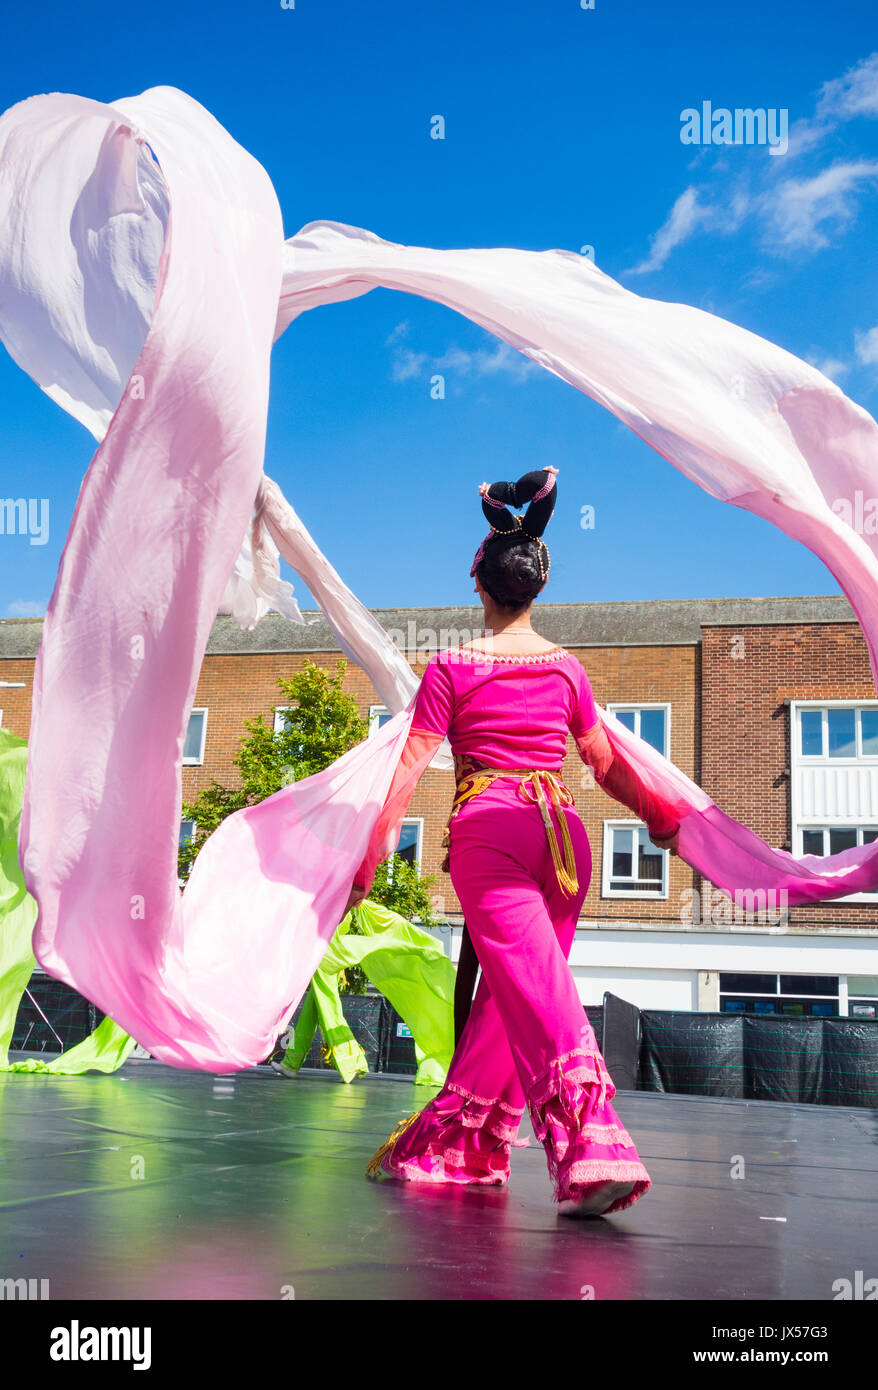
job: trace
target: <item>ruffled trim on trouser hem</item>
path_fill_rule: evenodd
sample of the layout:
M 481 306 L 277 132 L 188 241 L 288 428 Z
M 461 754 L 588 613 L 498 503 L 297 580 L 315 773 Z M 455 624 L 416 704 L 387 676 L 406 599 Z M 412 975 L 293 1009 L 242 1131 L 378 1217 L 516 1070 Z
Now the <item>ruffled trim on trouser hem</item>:
M 476 1096 L 451 1083 L 430 1102 L 382 1155 L 377 1165 L 381 1175 L 414 1182 L 501 1185 L 509 1181 L 511 1148 L 526 1146 L 530 1140 L 516 1138 L 524 1110 L 512 1107 L 500 1100 Z
M 528 1106 L 536 1136 L 544 1146 L 556 1202 L 579 1199 L 600 1182 L 635 1183 L 632 1192 L 618 1198 L 607 1210 L 607 1214 L 631 1206 L 650 1189 L 651 1181 L 631 1138 L 611 1103 L 616 1089 L 599 1052 L 574 1050 L 553 1061 L 544 1074 L 535 1080 L 528 1094 Z

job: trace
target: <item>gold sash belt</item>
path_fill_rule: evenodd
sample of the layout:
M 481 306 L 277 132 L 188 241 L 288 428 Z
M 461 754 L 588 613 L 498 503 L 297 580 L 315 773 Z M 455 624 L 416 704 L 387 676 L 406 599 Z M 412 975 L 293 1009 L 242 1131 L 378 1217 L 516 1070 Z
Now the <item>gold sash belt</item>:
M 472 755 L 457 755 L 455 759 L 457 790 L 442 840 L 442 845 L 446 852 L 441 868 L 445 871 L 449 871 L 450 827 L 452 821 L 463 804 L 487 788 L 495 779 L 515 777 L 519 779 L 518 793 L 525 799 L 537 805 L 543 820 L 559 884 L 563 892 L 571 896 L 578 891 L 578 881 L 573 848 L 566 817 L 561 813 L 560 807 L 573 804 L 575 798 L 558 775 L 546 769 L 506 768 L 491 767 L 481 764 Z M 563 844 L 563 857 L 559 848 L 555 829 L 546 797 L 556 805 Z

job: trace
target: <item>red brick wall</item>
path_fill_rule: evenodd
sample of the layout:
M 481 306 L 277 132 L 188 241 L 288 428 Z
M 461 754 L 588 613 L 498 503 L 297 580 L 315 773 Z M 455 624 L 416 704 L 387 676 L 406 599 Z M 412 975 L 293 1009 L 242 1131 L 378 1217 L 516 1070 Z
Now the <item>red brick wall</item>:
M 704 626 L 703 645 L 573 648 L 589 675 L 598 704 L 671 702 L 671 761 L 706 788 L 721 808 L 779 848 L 789 841 L 789 714 L 784 698 L 875 699 L 866 645 L 857 624 Z M 240 783 L 232 761 L 245 734 L 243 722 L 262 711 L 270 722 L 274 705 L 286 703 L 276 684 L 303 666 L 309 654 L 272 653 L 205 656 L 194 705 L 208 707 L 205 765 L 183 767 L 183 798 L 190 801 L 213 780 L 232 788 Z M 588 781 L 571 739 L 563 771 L 591 840 L 594 868 L 582 915 L 588 919 L 680 922 L 681 893 L 699 882 L 687 865 L 671 858 L 668 900 L 604 899 L 600 893 L 603 820 L 634 817 Z M 413 797 L 407 814 L 424 817 L 423 871 L 434 875 L 434 893 L 444 896 L 443 912 L 455 916 L 461 911 L 448 875 L 441 873 L 441 837 L 453 795 L 452 773 L 428 770 Z M 28 736 L 34 661 L 25 658 L 0 660 L 2 679 L 25 681 L 25 689 L 0 689 L 4 728 Z M 791 921 L 801 925 L 878 925 L 878 907 L 850 904 L 791 909 Z M 355 696 L 364 717 L 378 698 L 361 669 L 349 664 L 343 687 Z M 321 651 L 310 655 L 317 663 L 334 671 L 339 654 Z
M 702 785 L 723 811 L 750 827 L 773 847 L 790 849 L 790 781 L 786 770 L 790 762 L 790 711 L 784 699 L 875 699 L 866 643 L 857 624 L 750 625 L 737 628 L 704 626 L 702 630 Z M 825 904 L 790 908 L 790 924 L 875 926 L 878 922 L 878 907 L 868 904 Z
M 194 706 L 208 706 L 205 764 L 183 767 L 184 800 L 191 800 L 214 779 L 231 788 L 241 784 L 232 760 L 244 734 L 243 721 L 262 711 L 270 722 L 273 706 L 286 703 L 277 686 L 278 677 L 288 679 L 307 660 L 306 654 L 208 655 L 204 659 Z M 695 775 L 696 648 L 688 647 L 573 649 L 588 673 L 598 703 L 671 702 L 671 759 L 690 776 Z M 693 882 L 693 872 L 679 860 L 671 860 L 668 899 L 654 904 L 643 900 L 602 899 L 600 893 L 603 819 L 635 818 L 598 788 L 589 785 L 584 768 L 571 738 L 563 773 L 588 831 L 593 857 L 593 875 L 582 916 L 679 921 L 679 891 Z M 453 798 L 454 784 L 452 773 L 428 769 L 413 795 L 407 815 L 424 819 L 422 872 L 434 875 L 433 893 L 441 898 L 440 911 L 453 916 L 461 912 L 449 875 L 441 872 L 441 839 Z M 366 718 L 370 704 L 381 703 L 367 678 L 359 668 L 349 664 L 343 686 L 357 699 L 361 714 Z M 333 671 L 338 657 L 333 652 L 311 653 L 313 661 Z M 424 665 L 412 662 L 413 671 L 420 676 Z

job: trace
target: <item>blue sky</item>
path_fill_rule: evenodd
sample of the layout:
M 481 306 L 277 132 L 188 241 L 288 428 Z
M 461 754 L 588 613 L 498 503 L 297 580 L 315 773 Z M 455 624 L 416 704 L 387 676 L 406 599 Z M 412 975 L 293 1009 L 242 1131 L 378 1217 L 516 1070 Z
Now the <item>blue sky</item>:
M 447 0 L 436 7 L 404 0 L 308 0 L 199 4 L 155 0 L 146 11 L 85 0 L 81 4 L 7 7 L 0 67 L 0 107 L 40 92 L 69 91 L 108 101 L 164 84 L 180 87 L 204 104 L 266 167 L 278 192 L 288 236 L 313 219 L 331 219 L 365 227 L 391 240 L 424 245 L 595 248 L 596 263 L 636 293 L 708 308 L 816 363 L 872 414 L 878 405 L 878 59 L 873 0 L 708 3 L 600 0 L 588 11 L 576 0 Z M 839 592 L 822 563 L 765 523 L 707 497 L 601 408 L 449 310 L 409 296 L 381 291 L 300 317 L 274 348 L 266 472 L 275 477 L 345 581 L 371 608 L 475 603 L 467 570 L 484 529 L 475 485 L 552 463 L 560 469 L 558 506 L 549 531 L 553 570 L 545 601 L 570 602 Z M 0 617 L 44 613 L 94 440 L 37 389 L 2 351 L 0 355 L 0 495 L 50 498 L 49 543 L 32 547 L 24 535 L 0 538 Z M 789 112 L 790 150 L 774 158 L 764 146 L 701 147 L 681 143 L 681 112 L 709 100 L 715 108 L 757 107 Z M 428 379 L 438 369 L 446 376 L 446 399 L 431 400 Z M 430 139 L 430 119 L 445 117 L 445 140 Z M 595 507 L 595 530 L 579 526 L 584 505 Z M 301 605 L 314 606 L 306 587 L 294 578 Z

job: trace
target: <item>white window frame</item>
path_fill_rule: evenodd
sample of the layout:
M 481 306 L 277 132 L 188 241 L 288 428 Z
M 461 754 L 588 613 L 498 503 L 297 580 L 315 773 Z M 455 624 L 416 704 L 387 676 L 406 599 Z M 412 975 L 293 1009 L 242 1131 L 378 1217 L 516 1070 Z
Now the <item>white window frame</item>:
M 610 885 L 613 877 L 612 868 L 612 840 L 614 830 L 623 829 L 634 833 L 647 828 L 642 822 L 630 819 L 611 819 L 603 821 L 602 873 L 601 896 L 608 899 L 634 899 L 654 901 L 667 900 L 669 895 L 669 852 L 655 845 L 662 858 L 662 870 L 661 891 L 655 892 L 645 889 L 632 888 L 628 889 L 612 889 Z
M 670 756 L 669 752 L 671 741 L 671 702 L 638 702 L 614 702 L 606 705 L 607 711 L 617 717 L 619 713 L 635 713 L 635 735 L 640 737 L 640 725 L 639 712 L 643 710 L 663 710 L 665 714 L 665 746 L 661 751 L 666 758 Z
M 421 872 L 424 828 L 424 817 L 405 816 L 400 823 L 400 836 L 405 825 L 416 825 L 415 862 L 415 866 L 419 873 Z M 393 854 L 389 855 L 388 878 L 392 881 Z
M 604 820 L 603 825 L 602 866 L 602 878 L 601 897 L 611 899 L 630 899 L 667 900 L 669 895 L 668 876 L 669 853 L 656 845 L 662 855 L 662 888 L 660 894 L 641 889 L 620 890 L 609 887 L 612 877 L 612 833 L 617 828 L 637 829 L 646 827 L 642 821 L 622 820 Z M 640 737 L 640 712 L 647 710 L 662 710 L 665 716 L 664 731 L 664 748 L 660 750 L 665 757 L 670 757 L 672 707 L 669 701 L 628 701 L 607 703 L 606 710 L 617 717 L 621 713 L 634 713 L 635 736 Z
M 780 978 L 782 974 L 794 976 L 802 972 L 792 971 L 751 971 L 720 971 L 720 986 L 722 974 L 776 974 L 776 987 L 773 993 L 751 990 L 724 990 L 720 987 L 717 994 L 721 1006 L 723 998 L 764 999 L 780 1002 L 786 999 L 796 998 L 821 1003 L 838 1003 L 838 1017 L 846 1016 L 842 1009 L 846 1002 L 846 991 L 842 988 L 843 977 L 828 973 L 827 978 L 838 980 L 838 992 L 833 995 L 813 995 L 798 991 L 796 995 L 782 994 L 780 990 Z M 825 1017 L 828 1015 L 804 1015 L 804 1017 Z M 775 1014 L 762 1016 L 781 1016 L 779 1009 Z M 796 1017 L 794 1014 L 786 1017 Z
M 369 732 L 369 738 L 378 733 L 380 727 L 379 720 L 382 715 L 386 715 L 391 716 L 391 711 L 384 704 L 375 704 L 369 706 L 368 716 Z
M 180 828 L 182 831 L 182 826 L 187 823 L 191 825 L 192 829 L 191 839 L 194 840 L 196 836 L 198 824 L 196 821 L 186 817 L 181 817 Z M 178 875 L 178 887 L 184 888 L 186 880 L 181 876 Z
M 276 706 L 273 710 L 273 732 L 277 734 L 285 731 L 285 721 L 282 716 L 291 710 L 294 706 L 289 705 L 285 706 Z
M 855 719 L 856 743 L 858 751 L 852 756 L 842 757 L 831 757 L 828 752 L 828 722 L 825 718 L 822 722 L 822 739 L 827 752 L 818 754 L 802 754 L 801 749 L 801 715 L 803 711 L 827 711 L 831 709 L 852 709 L 857 713 L 866 710 L 878 710 L 878 700 L 790 700 L 791 718 L 792 752 L 796 764 L 807 766 L 819 763 L 831 766 L 878 765 L 878 754 L 863 754 L 861 723 L 859 718 Z
M 187 723 L 187 739 L 189 724 L 193 716 L 197 714 L 203 714 L 200 746 L 198 755 L 193 757 L 183 756 L 183 765 L 203 765 L 204 761 L 204 753 L 206 741 L 206 732 L 208 717 L 208 707 L 195 707 L 190 711 L 189 720 Z
M 856 710 L 878 710 L 878 700 L 826 699 L 791 699 L 789 703 L 790 711 L 790 775 L 791 843 L 794 857 L 804 856 L 803 831 L 827 831 L 831 829 L 857 830 L 860 844 L 859 832 L 878 828 L 878 824 L 856 821 L 849 822 L 805 821 L 800 818 L 795 793 L 798 781 L 797 775 L 799 768 L 811 766 L 842 767 L 878 766 L 878 754 L 841 757 L 830 757 L 828 753 L 802 754 L 801 715 L 803 711 L 836 708 L 848 708 Z M 857 903 L 870 904 L 878 902 L 878 892 L 872 893 L 855 893 L 827 900 L 829 904 Z M 828 749 L 828 722 L 825 718 L 822 722 L 822 745 Z M 857 718 L 855 723 L 857 749 L 862 747 L 861 720 Z

